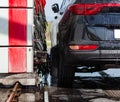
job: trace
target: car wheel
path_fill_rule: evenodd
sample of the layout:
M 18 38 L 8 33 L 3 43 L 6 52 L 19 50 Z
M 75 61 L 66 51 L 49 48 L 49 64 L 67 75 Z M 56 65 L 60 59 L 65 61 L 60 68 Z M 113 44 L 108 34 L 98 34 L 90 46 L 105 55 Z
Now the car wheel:
M 62 59 L 61 57 L 60 61 L 58 75 L 58 86 L 61 87 L 71 88 L 73 83 L 75 71 L 73 67 L 69 66 L 65 66 L 64 63 L 63 57 Z
M 51 78 L 51 85 L 53 86 L 57 86 L 58 74 L 58 65 L 59 61 L 57 60 L 59 60 L 58 51 L 58 47 L 56 46 L 52 48 L 51 51 L 51 72 L 50 70 Z

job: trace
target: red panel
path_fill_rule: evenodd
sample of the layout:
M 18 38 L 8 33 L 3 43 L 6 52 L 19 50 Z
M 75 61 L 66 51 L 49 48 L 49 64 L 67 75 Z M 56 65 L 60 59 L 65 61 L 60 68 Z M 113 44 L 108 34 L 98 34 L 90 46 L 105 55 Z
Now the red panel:
M 8 58 L 9 62 L 9 73 L 17 73 L 26 72 L 27 70 L 27 49 L 25 48 L 20 48 L 16 47 L 18 48 L 9 48 L 9 60 Z
M 26 42 L 27 38 L 27 13 L 26 9 L 9 9 L 9 45 L 26 45 L 27 44 L 27 40 Z M 19 0 L 15 0 L 17 1 Z
M 9 7 L 27 7 L 27 0 L 9 0 Z

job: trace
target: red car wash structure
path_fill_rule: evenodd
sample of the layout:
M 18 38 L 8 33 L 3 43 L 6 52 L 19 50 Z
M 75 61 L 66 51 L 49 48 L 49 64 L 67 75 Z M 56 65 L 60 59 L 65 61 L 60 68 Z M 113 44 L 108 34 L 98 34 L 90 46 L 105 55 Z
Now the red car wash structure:
M 0 72 L 2 76 L 3 72 L 7 77 L 3 77 L 2 82 L 0 79 L 0 83 L 6 84 L 7 78 L 9 78 L 11 75 L 13 80 L 14 80 L 14 77 L 18 76 L 19 78 L 20 79 L 25 80 L 21 77 L 24 76 L 24 78 L 27 74 L 26 80 L 28 76 L 35 76 L 37 75 L 33 75 L 35 71 L 34 67 L 35 67 L 34 63 L 36 63 L 36 61 L 39 61 L 40 63 L 41 59 L 40 52 L 45 52 L 46 46 L 45 35 L 45 29 L 46 20 L 44 14 L 44 12 L 45 0 L 0 0 L 0 25 L 0 36 L 1 40 L 0 41 Z M 36 53 L 36 52 L 39 53 L 39 59 L 38 57 Z M 19 81 L 20 80 L 15 80 L 11 82 Z M 10 81 L 9 84 L 12 84 Z M 38 65 L 36 65 L 36 69 L 37 67 Z M 41 40 L 39 39 L 40 37 L 41 39 Z M 40 67 L 40 65 L 38 62 L 39 65 Z M 41 50 L 40 48 L 41 46 Z M 14 72 L 14 76 L 13 74 Z M 5 79 L 5 83 L 4 82 Z

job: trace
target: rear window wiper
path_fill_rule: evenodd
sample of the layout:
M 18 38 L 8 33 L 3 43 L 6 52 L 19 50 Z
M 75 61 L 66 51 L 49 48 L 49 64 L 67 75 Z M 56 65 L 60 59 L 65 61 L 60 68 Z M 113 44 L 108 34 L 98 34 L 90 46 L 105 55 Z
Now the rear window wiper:
M 120 25 L 116 25 L 104 24 L 105 25 L 99 24 L 92 24 L 91 26 L 91 24 L 88 26 L 97 27 L 104 27 L 108 29 L 120 29 Z

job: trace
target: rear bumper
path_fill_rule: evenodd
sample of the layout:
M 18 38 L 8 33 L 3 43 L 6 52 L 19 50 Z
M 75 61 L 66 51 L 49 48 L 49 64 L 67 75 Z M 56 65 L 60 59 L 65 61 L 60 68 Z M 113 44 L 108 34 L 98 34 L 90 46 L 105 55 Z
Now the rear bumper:
M 88 66 L 95 65 L 100 65 L 111 64 L 115 64 L 116 62 L 120 62 L 120 50 L 114 50 L 114 52 L 113 54 L 111 50 L 111 53 L 110 50 L 105 50 L 101 51 L 98 50 L 94 51 L 67 51 L 64 56 L 64 61 L 66 65 L 78 66 L 85 65 L 90 65 Z

